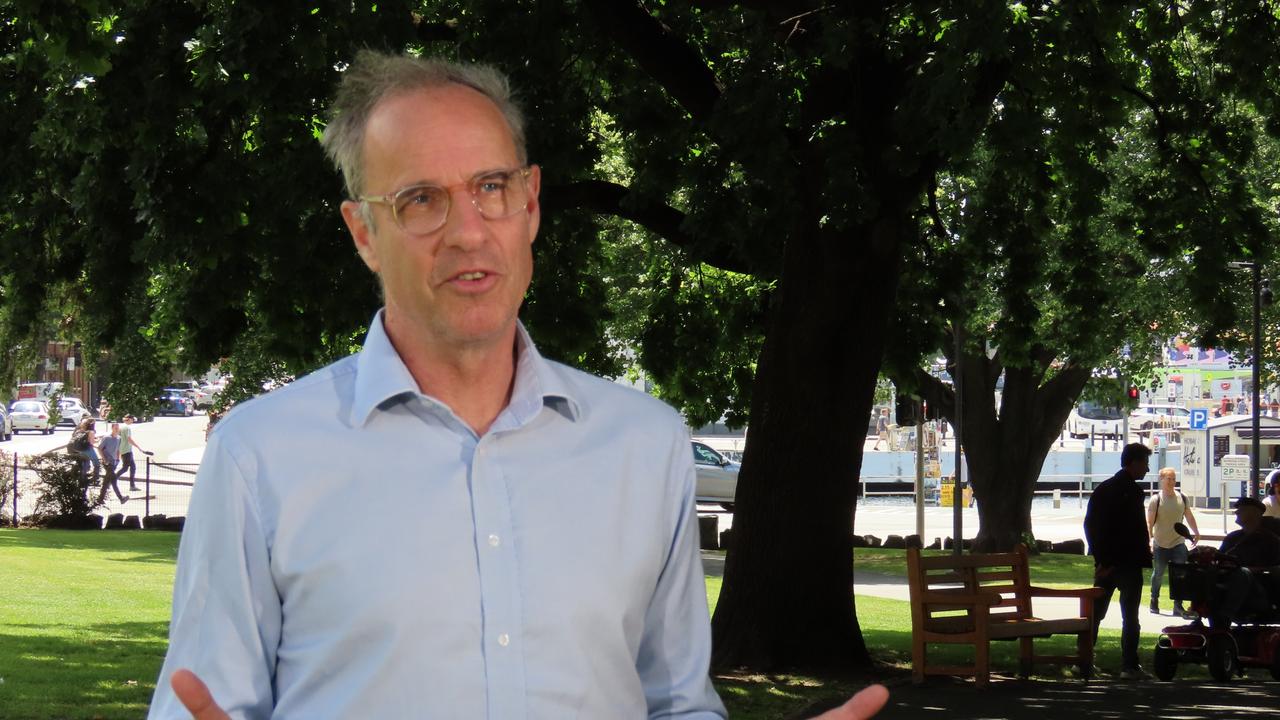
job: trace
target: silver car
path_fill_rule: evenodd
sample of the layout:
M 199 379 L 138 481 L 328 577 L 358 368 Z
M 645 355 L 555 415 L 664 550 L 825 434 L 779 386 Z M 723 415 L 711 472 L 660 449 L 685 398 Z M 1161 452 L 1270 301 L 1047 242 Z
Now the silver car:
M 43 401 L 31 400 L 20 400 L 13 403 L 10 410 L 10 415 L 14 433 L 23 430 L 33 430 L 48 434 L 53 434 L 54 426 L 49 413 L 49 408 Z
M 695 441 L 691 441 L 696 473 L 696 501 L 704 503 L 719 503 L 725 510 L 733 510 L 740 464 L 729 460 L 708 445 Z
M 63 425 L 78 426 L 85 417 L 91 417 L 92 413 L 85 407 L 80 399 L 76 397 L 65 397 L 61 399 L 59 404 L 61 417 L 58 424 Z

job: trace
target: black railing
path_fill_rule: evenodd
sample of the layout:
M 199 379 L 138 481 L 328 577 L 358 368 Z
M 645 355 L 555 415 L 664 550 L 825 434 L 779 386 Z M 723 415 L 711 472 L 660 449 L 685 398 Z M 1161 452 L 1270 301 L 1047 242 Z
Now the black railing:
M 105 517 L 118 513 L 126 516 L 137 515 L 142 526 L 147 527 L 149 517 L 154 520 L 161 515 L 169 517 L 186 515 L 198 463 L 173 463 L 153 461 L 150 457 L 144 457 L 131 478 L 127 472 L 117 475 L 117 486 L 128 499 L 122 503 L 110 492 L 106 493 L 106 504 L 95 509 L 93 513 Z M 15 453 L 6 458 L 8 501 L 8 521 L 16 528 L 22 519 L 33 515 L 39 480 L 36 470 Z M 105 482 L 105 471 L 98 475 L 97 484 L 85 488 L 87 497 L 100 490 L 100 483 Z

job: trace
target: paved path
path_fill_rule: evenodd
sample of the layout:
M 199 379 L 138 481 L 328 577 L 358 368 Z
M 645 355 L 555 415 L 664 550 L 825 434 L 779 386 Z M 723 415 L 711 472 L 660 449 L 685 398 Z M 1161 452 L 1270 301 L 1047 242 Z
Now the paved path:
M 1072 680 L 1024 680 L 994 668 L 991 687 L 978 691 L 967 678 L 931 677 L 923 686 L 912 686 L 908 676 L 890 677 L 886 682 L 891 691 L 891 700 L 876 720 L 931 718 L 954 720 L 972 718 L 1012 720 L 1070 718 L 1106 719 L 1158 718 L 1162 720 L 1259 719 L 1280 716 L 1280 682 L 1273 681 L 1265 670 L 1250 669 L 1245 677 L 1228 683 L 1217 683 L 1200 678 L 1176 679 L 1172 683 L 1120 681 L 1101 667 L 1096 678 L 1087 682 Z M 855 570 L 855 595 L 908 600 L 905 578 Z M 1075 615 L 1075 600 L 1047 599 L 1036 600 L 1036 612 L 1044 617 Z M 1161 626 L 1182 622 L 1166 614 L 1156 619 L 1143 609 L 1140 620 L 1147 632 L 1157 632 Z M 703 552 L 703 566 L 708 575 L 722 575 L 724 560 L 720 554 Z M 1120 630 L 1119 609 L 1114 602 L 1102 626 Z M 799 712 L 793 718 L 811 717 L 813 712 Z

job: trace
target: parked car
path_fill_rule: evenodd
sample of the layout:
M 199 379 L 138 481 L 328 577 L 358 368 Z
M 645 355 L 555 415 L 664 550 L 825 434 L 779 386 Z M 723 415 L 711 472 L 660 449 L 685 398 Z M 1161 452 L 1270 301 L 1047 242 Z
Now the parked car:
M 740 464 L 731 461 L 709 446 L 701 442 L 691 441 L 696 473 L 696 501 L 708 503 L 718 503 L 727 510 L 733 510 Z
M 69 425 L 73 427 L 78 426 L 84 417 L 92 417 L 92 413 L 85 407 L 80 399 L 76 397 L 65 397 L 60 400 L 59 406 L 60 408 L 60 416 L 59 425 Z
M 11 439 L 13 434 L 13 429 L 12 422 L 9 411 L 2 405 L 0 405 L 0 441 L 7 441 Z
M 1136 429 L 1164 428 L 1189 429 L 1190 409 L 1172 404 L 1142 404 L 1130 414 L 1129 419 L 1131 428 Z
M 166 387 L 162 392 L 167 395 L 170 394 L 180 394 L 190 400 L 193 408 L 199 409 L 212 406 L 213 402 L 212 395 L 205 389 L 198 386 L 194 388 L 189 388 L 184 385 Z
M 41 432 L 45 434 L 53 434 L 54 425 L 51 419 L 48 406 L 45 402 L 36 400 L 19 400 L 12 404 L 10 410 L 10 417 L 14 434 L 22 430 L 32 430 Z
M 158 398 L 159 407 L 156 412 L 157 415 L 167 414 L 190 416 L 194 415 L 194 402 L 180 390 L 167 391 Z
M 1113 406 L 1107 406 L 1087 401 L 1081 403 L 1071 411 L 1067 421 L 1067 431 L 1074 438 L 1083 438 L 1092 435 L 1117 438 L 1122 434 L 1123 422 L 1125 415 L 1121 408 Z
M 194 400 L 196 409 L 207 409 L 212 407 L 216 396 L 218 392 L 212 385 L 206 384 L 196 389 Z

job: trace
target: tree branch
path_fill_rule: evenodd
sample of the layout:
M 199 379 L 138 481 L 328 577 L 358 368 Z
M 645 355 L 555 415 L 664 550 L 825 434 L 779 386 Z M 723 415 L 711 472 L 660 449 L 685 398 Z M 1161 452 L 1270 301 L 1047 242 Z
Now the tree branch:
M 1189 171 L 1206 197 L 1212 197 L 1210 186 L 1199 166 L 1183 153 L 1176 150 L 1170 142 L 1169 137 L 1170 133 L 1168 120 L 1164 112 L 1155 99 L 1138 88 L 1130 85 L 1124 85 L 1122 89 L 1142 101 L 1152 112 L 1155 120 L 1158 135 L 1157 142 L 1159 146 L 1174 156 L 1180 164 Z
M 683 228 L 685 214 L 663 203 L 647 202 L 636 198 L 627 187 L 606 181 L 587 180 L 543 188 L 542 205 L 550 213 L 575 208 L 626 219 L 641 226 L 690 253 L 695 259 L 720 269 L 747 274 L 759 275 L 754 269 L 747 267 L 742 259 L 725 251 L 722 246 L 715 247 L 699 240 Z
M 695 48 L 683 42 L 667 27 L 647 11 L 640 3 L 626 0 L 601 0 L 584 4 L 595 23 L 613 42 L 633 59 L 640 68 L 671 94 L 679 104 L 697 120 L 704 121 L 709 117 L 721 94 L 721 89 L 715 76 Z
M 945 244 L 949 244 L 952 238 L 941 217 L 936 197 L 938 189 L 937 175 L 935 171 L 931 176 L 928 189 L 928 203 L 929 215 L 932 221 L 932 227 L 937 238 Z
M 457 40 L 457 20 L 451 20 L 436 22 L 424 22 L 421 16 L 415 13 L 413 17 L 417 38 L 425 43 L 438 42 L 452 42 Z

